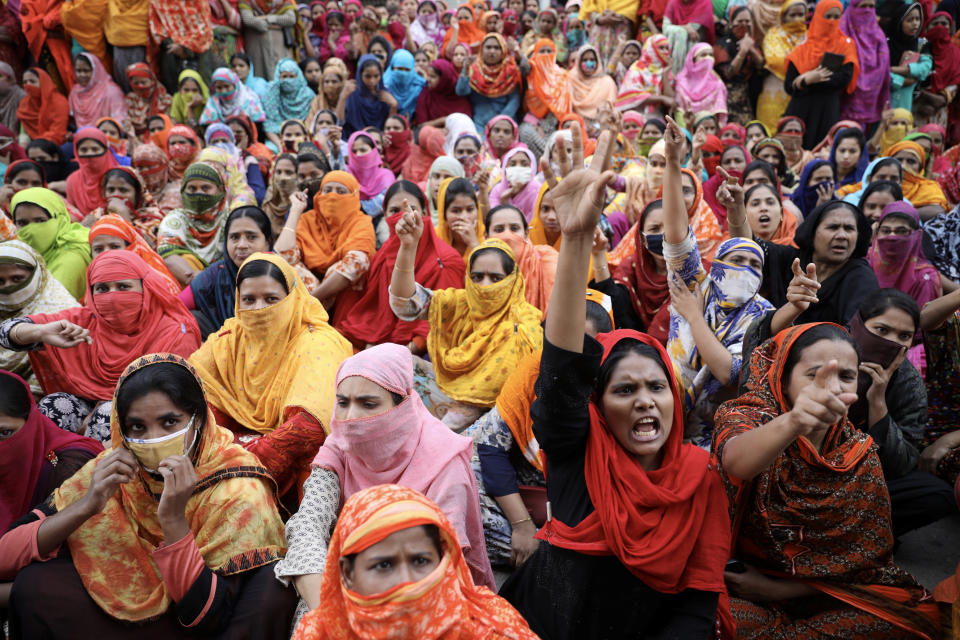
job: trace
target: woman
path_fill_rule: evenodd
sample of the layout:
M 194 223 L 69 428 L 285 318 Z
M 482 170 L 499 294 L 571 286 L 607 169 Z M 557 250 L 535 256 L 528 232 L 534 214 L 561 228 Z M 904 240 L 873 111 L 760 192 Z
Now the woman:
M 304 198 L 294 195 L 288 217 L 282 232 L 276 241 L 275 250 L 292 265 L 298 266 L 298 273 L 310 293 L 332 308 L 337 296 L 351 286 L 361 286 L 369 270 L 371 257 L 375 254 L 376 239 L 371 220 L 361 209 L 360 185 L 351 174 L 340 171 L 331 171 L 323 177 L 320 190 L 314 198 L 313 208 L 305 212 L 308 205 Z
M 453 247 L 461 256 L 466 257 L 481 241 L 484 235 L 483 219 L 479 211 L 478 199 L 472 184 L 464 177 L 442 179 L 438 189 L 437 202 L 438 220 L 436 231 L 439 238 Z
M 778 121 L 775 138 L 783 148 L 785 160 L 783 171 L 787 171 L 794 176 L 799 176 L 805 166 L 814 159 L 814 153 L 803 148 L 803 140 L 807 126 L 802 119 L 794 116 L 785 116 Z M 787 188 L 789 193 L 796 188 L 796 183 Z
M 323 605 L 304 616 L 293 637 L 299 640 L 313 640 L 335 636 L 360 637 L 386 632 L 415 636 L 432 635 L 441 629 L 464 638 L 481 638 L 493 634 L 522 639 L 535 637 L 522 617 L 504 601 L 482 586 L 477 586 L 468 573 L 469 565 L 461 548 L 457 528 L 434 502 L 417 491 L 392 485 L 379 485 L 356 493 L 344 505 L 328 547 L 323 579 L 317 591 L 317 598 Z M 400 584 L 401 577 L 376 580 L 365 577 L 358 563 L 392 544 L 400 535 L 425 554 L 424 562 L 418 562 L 412 576 L 417 579 Z M 380 609 L 392 611 L 390 622 L 385 622 Z M 377 604 L 368 604 L 365 599 L 378 596 Z M 460 611 L 455 622 L 447 612 Z M 362 529 L 363 536 L 355 539 L 355 534 Z M 393 511 L 400 513 L 401 519 L 394 518 Z
M 439 47 L 443 42 L 446 31 L 441 22 L 436 3 L 432 0 L 422 0 L 416 8 L 416 17 L 407 29 L 407 40 L 413 44 L 413 50 L 417 49 L 427 42 L 432 42 Z
M 398 103 L 397 112 L 408 118 L 413 116 L 420 94 L 427 81 L 415 72 L 413 54 L 404 49 L 398 49 L 393 55 L 390 61 L 390 65 L 384 75 L 383 80 L 385 88 L 391 93 Z
M 761 183 L 748 188 L 744 196 L 744 203 L 748 223 L 755 239 L 790 246 L 796 246 L 794 238 L 799 223 L 795 214 L 784 206 L 784 201 L 775 185 L 768 183 Z
M 86 287 L 85 272 L 90 261 L 88 230 L 78 223 L 71 222 L 65 203 L 56 193 L 41 187 L 33 187 L 18 192 L 11 201 L 12 217 L 18 228 L 18 237 L 41 255 L 51 276 L 61 283 L 74 298 L 80 298 Z
M 412 141 L 413 131 L 410 127 L 409 120 L 404 116 L 396 115 L 388 118 L 385 124 L 383 157 L 386 166 L 394 176 L 399 175 L 412 150 Z
M 461 287 L 464 281 L 465 271 L 462 258 L 452 247 L 438 237 L 429 221 L 429 212 L 426 200 L 421 190 L 411 182 L 400 180 L 391 185 L 384 197 L 384 212 L 391 235 L 373 257 L 368 275 L 362 289 L 349 288 L 341 293 L 333 317 L 333 326 L 359 350 L 386 342 L 404 345 L 417 354 L 425 354 L 429 326 L 426 321 L 407 322 L 385 312 L 389 307 L 389 284 L 401 245 L 394 229 L 405 211 L 411 211 L 425 217 L 425 235 L 418 245 L 414 266 L 414 278 L 426 287 L 435 290 Z
M 197 273 L 221 257 L 222 223 L 227 214 L 224 176 L 210 164 L 197 163 L 192 165 L 185 171 L 181 185 L 181 197 L 183 208 L 168 213 L 157 229 L 157 252 L 163 257 L 171 272 L 183 286 L 187 285 Z
M 232 442 L 228 431 L 218 426 L 206 402 L 200 381 L 185 360 L 172 354 L 155 354 L 135 360 L 117 380 L 110 421 L 110 449 L 59 487 L 50 503 L 40 504 L 20 526 L 0 541 L 6 558 L 19 558 L 2 566 L 4 579 L 16 576 L 11 610 L 13 627 L 32 637 L 69 635 L 81 624 L 103 637 L 129 634 L 132 628 L 145 637 L 176 637 L 189 632 L 207 635 L 249 633 L 265 638 L 286 638 L 296 595 L 277 584 L 268 568 L 283 552 L 283 527 L 274 501 L 271 477 L 254 457 Z M 33 608 L 47 595 L 67 604 L 67 615 L 54 619 Z M 123 591 L 110 576 L 127 576 Z M 102 548 L 104 539 L 112 540 L 109 553 Z
M 49 187 L 60 193 L 65 194 L 67 176 L 77 168 L 77 164 L 65 156 L 61 147 L 49 140 L 41 139 L 34 139 L 27 145 L 26 150 L 28 158 L 42 167 Z
M 138 231 L 123 217 L 112 213 L 103 215 L 92 225 L 89 234 L 91 254 L 94 259 L 103 252 L 113 250 L 127 250 L 139 256 L 142 260 L 162 277 L 170 293 L 175 296 L 179 295 L 182 288 L 170 272 L 163 260 L 145 241 Z
M 554 46 L 554 53 L 557 63 L 563 64 L 567 61 L 568 50 L 566 38 L 561 28 L 558 12 L 552 8 L 545 8 L 540 11 L 537 16 L 535 28 L 524 35 L 519 45 L 520 50 L 526 57 L 531 58 L 540 50 L 541 46 L 540 40 L 550 40 Z
M 618 91 L 617 86 L 613 79 L 602 70 L 602 60 L 598 48 L 591 44 L 580 49 L 573 54 L 568 77 L 571 95 L 571 109 L 586 120 L 591 122 L 597 119 L 599 109 L 607 102 L 613 104 L 617 99 Z
M 20 130 L 20 125 L 17 115 L 18 106 L 26 97 L 26 91 L 18 84 L 19 78 L 12 66 L 5 62 L 0 62 L 0 123 L 12 130 Z
M 10 206 L 10 199 L 20 191 L 27 188 L 36 187 L 47 187 L 46 177 L 44 168 L 39 163 L 25 159 L 12 162 L 6 169 L 3 176 L 3 186 L 0 190 L 0 210 L 9 215 L 11 211 Z M 12 222 L 4 223 L 4 227 L 14 227 L 12 234 L 16 234 L 15 228 Z
M 886 34 L 889 53 L 890 77 L 890 106 L 894 109 L 900 108 L 912 113 L 915 90 L 932 74 L 934 63 L 933 59 L 926 47 L 921 47 L 919 37 L 924 18 L 924 10 L 920 2 L 907 3 L 886 4 L 892 11 L 884 29 Z
M 893 638 L 936 638 L 939 634 L 939 612 L 916 581 L 894 564 L 889 495 L 871 437 L 855 428 L 846 418 L 847 407 L 856 399 L 857 373 L 860 362 L 855 344 L 843 328 L 824 323 L 791 327 L 763 344 L 753 355 L 746 394 L 723 405 L 717 414 L 714 450 L 719 457 L 725 485 L 735 513 L 743 514 L 734 552 L 742 573 L 725 573 L 732 594 L 731 609 L 740 637 L 812 637 L 828 626 L 845 635 Z M 804 554 L 777 533 L 785 527 L 804 530 Z
M 288 43 L 287 33 L 297 28 L 298 16 L 295 4 L 281 0 L 241 0 L 238 5 L 243 26 L 245 48 L 252 61 L 251 66 L 265 71 L 267 82 L 277 79 L 274 74 L 275 66 L 281 59 L 293 57 L 292 47 Z
M 899 160 L 904 170 L 901 184 L 904 195 L 918 210 L 922 219 L 927 220 L 945 212 L 949 207 L 943 192 L 937 182 L 923 177 L 923 168 L 926 164 L 926 153 L 918 143 L 908 140 L 899 142 L 888 149 L 885 155 Z
M 79 170 L 70 174 L 67 179 L 67 201 L 85 215 L 106 204 L 100 191 L 99 185 L 104 174 L 109 170 L 118 166 L 118 162 L 110 151 L 108 139 L 98 128 L 86 127 L 75 134 L 73 144 L 75 156 L 79 165 Z
M 40 254 L 27 244 L 19 240 L 11 240 L 0 243 L 0 292 L 0 322 L 16 317 L 28 316 L 34 314 L 53 314 L 63 310 L 79 306 L 75 298 L 50 273 Z M 32 392 L 39 395 L 41 391 L 26 352 L 0 348 L 0 369 L 16 374 L 29 382 Z
M 447 116 L 453 113 L 464 113 L 472 118 L 472 106 L 467 98 L 457 95 L 456 88 L 458 73 L 450 62 L 444 59 L 438 59 L 430 63 L 427 73 L 426 83 L 418 96 L 413 119 L 415 124 L 431 126 L 442 126 Z
M 867 257 L 876 275 L 881 288 L 894 288 L 911 296 L 921 308 L 928 302 L 942 295 L 940 275 L 936 269 L 926 258 L 923 251 L 923 234 L 919 214 L 909 203 L 900 201 L 887 205 L 879 218 L 875 236 Z
M 172 179 L 172 173 L 166 153 L 159 147 L 152 143 L 138 145 L 135 149 L 131 158 L 131 163 L 133 168 L 141 178 L 144 189 L 144 193 L 148 193 L 162 216 L 181 206 L 179 190 L 179 180 Z
M 705 43 L 698 43 L 692 47 L 687 55 L 683 68 L 676 78 L 676 90 L 677 106 L 686 114 L 686 120 L 692 123 L 694 114 L 705 112 L 716 115 L 720 125 L 725 124 L 727 117 L 727 87 L 713 69 L 715 60 L 712 47 Z
M 65 141 L 70 113 L 70 108 L 67 98 L 61 94 L 48 74 L 40 68 L 30 68 L 23 73 L 23 84 L 26 96 L 17 109 L 17 117 L 26 134 L 32 139 L 47 139 L 61 146 Z
M 185 69 L 179 73 L 178 84 L 178 92 L 173 96 L 170 116 L 174 122 L 192 127 L 197 126 L 210 97 L 208 87 L 198 72 L 191 69 Z
M 535 207 L 542 184 L 536 179 L 536 160 L 533 153 L 525 147 L 517 147 L 503 155 L 502 164 L 501 180 L 494 185 L 489 194 L 489 203 L 492 208 L 502 204 L 510 204 L 522 212 L 528 222 L 534 217 Z
M 834 193 L 836 182 L 836 175 L 833 165 L 826 160 L 818 159 L 812 161 L 805 166 L 800 176 L 797 188 L 791 196 L 791 200 L 800 211 L 804 219 L 811 214 L 815 208 L 834 199 Z
M 309 111 L 304 123 L 312 128 L 318 113 L 324 110 L 335 110 L 345 84 L 350 77 L 346 65 L 338 58 L 331 58 L 324 64 L 320 90 L 316 92 L 317 96 L 311 102 Z
M 843 8 L 839 0 L 830 0 L 818 3 L 804 41 L 787 56 L 787 69 L 784 81 L 784 89 L 791 97 L 785 113 L 802 118 L 807 124 L 803 147 L 811 148 L 827 134 L 831 124 L 840 120 L 840 100 L 843 92 L 853 93 L 857 85 L 860 69 L 855 42 L 840 31 L 839 22 Z M 842 57 L 835 66 L 828 68 L 822 65 L 824 53 Z
M 327 323 L 327 315 L 319 301 L 310 295 L 290 265 L 275 254 L 253 253 L 242 263 L 237 274 L 235 316 L 224 321 L 223 330 L 213 333 L 189 359 L 204 384 L 210 405 L 218 423 L 230 429 L 245 448 L 257 456 L 277 482 L 280 497 L 295 487 L 330 427 L 327 421 L 333 407 L 333 379 L 337 366 L 352 352 L 349 343 Z
M 763 40 L 763 54 L 769 74 L 764 82 L 763 89 L 757 103 L 757 117 L 769 130 L 773 130 L 786 110 L 791 99 L 784 86 L 784 80 L 787 70 L 787 57 L 806 37 L 807 28 L 806 23 L 807 8 L 805 0 L 792 0 L 783 3 L 779 12 L 779 23 L 766 31 Z
M 876 123 L 881 121 L 883 113 L 890 101 L 891 76 L 890 71 L 891 60 L 885 34 L 879 25 L 875 9 L 875 3 L 865 0 L 855 1 L 846 8 L 840 21 L 840 32 L 853 39 L 856 47 L 860 70 L 855 90 L 842 96 L 840 118 L 857 121 L 863 130 L 867 131 Z
M 503 204 L 494 207 L 487 213 L 484 223 L 488 238 L 498 238 L 508 244 L 517 257 L 517 266 L 524 279 L 526 301 L 545 314 L 547 309 L 555 278 L 557 255 L 556 249 L 546 245 L 534 245 L 530 240 L 528 223 L 520 210 L 512 205 Z
M 408 321 L 429 318 L 430 324 L 427 346 L 440 391 L 451 399 L 451 406 L 442 419 L 456 432 L 475 421 L 479 414 L 492 407 L 511 366 L 524 355 L 540 348 L 542 337 L 540 325 L 541 312 L 525 301 L 523 276 L 517 270 L 515 256 L 507 244 L 497 239 L 486 240 L 470 251 L 465 261 L 469 269 L 465 289 L 430 290 L 416 283 L 412 269 L 423 220 L 409 212 L 396 229 L 402 246 L 392 274 L 390 305 L 397 317 Z
M 695 637 L 715 633 L 717 605 L 729 543 L 729 524 L 721 495 L 719 476 L 709 470 L 707 453 L 682 444 L 682 404 L 666 352 L 651 337 L 627 330 L 601 335 L 600 342 L 585 336 L 583 282 L 587 275 L 594 230 L 601 214 L 602 189 L 614 176 L 609 172 L 601 173 L 594 168 L 569 173 L 559 184 L 552 180 L 562 214 L 564 239 L 547 325 L 536 403 L 532 407 L 533 431 L 546 457 L 547 494 L 553 516 L 537 536 L 542 542 L 532 556 L 509 578 L 501 590 L 542 637 L 558 638 L 641 635 L 653 630 L 668 636 Z M 536 586 L 542 576 L 558 572 L 570 588 L 561 590 Z M 669 182 L 668 204 L 682 208 L 679 175 Z M 668 151 L 679 166 L 680 133 L 674 149 Z
M 263 106 L 266 113 L 266 120 L 264 126 L 266 134 L 276 143 L 276 137 L 280 132 L 282 123 L 288 120 L 294 120 L 305 121 L 310 111 L 310 106 L 316 95 L 309 87 L 298 65 L 291 58 L 285 58 L 277 62 L 274 74 L 274 80 L 270 85 L 263 99 Z
M 441 187 L 448 178 L 465 178 L 463 166 L 457 159 L 450 156 L 442 155 L 434 160 L 430 167 L 425 184 L 424 182 L 417 185 L 422 186 L 426 197 L 432 223 L 439 233 L 441 215 L 439 204 L 439 196 Z
M 99 118 L 106 116 L 122 119 L 127 117 L 127 113 L 124 94 L 121 88 L 112 79 L 98 58 L 88 53 L 80 53 L 74 59 L 74 71 L 77 82 L 70 91 L 68 103 L 73 118 L 77 128 L 94 127 Z
M 859 207 L 871 224 L 875 232 L 884 208 L 889 204 L 903 200 L 903 195 L 899 183 L 882 180 L 875 180 L 869 185 L 864 190 L 859 200 L 854 202 L 845 198 L 844 200 L 855 204 Z
M 646 113 L 654 113 L 671 110 L 675 103 L 673 97 L 673 75 L 670 69 L 670 44 L 666 36 L 659 34 L 649 36 L 644 43 L 640 58 L 630 66 L 621 84 L 615 106 L 617 110 L 622 112 L 633 109 L 642 109 Z
M 397 102 L 386 89 L 382 80 L 382 67 L 378 59 L 367 53 L 358 60 L 355 83 L 356 87 L 350 94 L 346 91 L 342 92 L 337 108 L 337 113 L 343 123 L 343 134 L 349 136 L 367 126 L 373 126 L 381 130 L 387 117 L 396 112 Z
M 137 62 L 126 68 L 126 76 L 132 91 L 125 96 L 125 102 L 128 117 L 138 136 L 142 136 L 148 131 L 147 120 L 153 115 L 164 114 L 170 110 L 172 105 L 172 99 L 163 86 L 159 81 L 150 66 L 143 62 Z
M 171 183 L 175 182 L 180 183 L 187 168 L 193 164 L 203 145 L 196 133 L 191 127 L 184 125 L 176 125 L 169 130 L 166 140 L 166 154 L 169 159 L 168 167 L 171 175 Z
M 199 120 L 199 125 L 207 125 L 215 123 L 225 123 L 228 117 L 236 115 L 246 115 L 253 123 L 262 123 L 266 120 L 265 110 L 261 105 L 260 99 L 253 91 L 243 84 L 233 71 L 224 67 L 216 69 L 211 77 L 211 85 L 213 92 L 207 101 Z
M 753 97 L 756 90 L 750 87 L 756 84 L 760 73 L 764 66 L 764 55 L 753 39 L 753 22 L 749 9 L 745 6 L 738 6 L 730 11 L 729 22 L 731 29 L 730 34 L 720 39 L 715 48 L 715 71 L 723 79 L 728 91 L 727 110 L 729 119 L 743 125 L 753 119 L 756 101 Z
M 278 237 L 282 230 L 291 204 L 291 197 L 297 189 L 297 158 L 294 154 L 284 153 L 275 157 L 270 170 L 268 186 L 261 207 L 264 213 L 268 216 L 274 237 Z
M 151 250 L 156 244 L 156 230 L 164 215 L 157 206 L 138 173 L 129 167 L 116 167 L 105 172 L 99 182 L 101 195 L 105 203 L 104 207 L 93 210 L 83 221 L 83 225 L 91 225 L 105 215 L 110 213 L 117 214 L 136 229 L 137 233 L 148 243 Z
M 869 162 L 866 139 L 862 131 L 857 128 L 847 128 L 841 130 L 835 135 L 830 153 L 829 160 L 834 167 L 837 179 L 835 189 L 861 181 Z
M 868 164 L 859 183 L 849 184 L 836 190 L 837 196 L 849 202 L 859 205 L 865 190 L 873 181 L 891 181 L 900 184 L 903 178 L 903 170 L 899 160 L 895 158 L 881 157 L 875 159 Z
M 569 113 L 572 107 L 572 93 L 567 70 L 557 64 L 557 45 L 549 38 L 542 38 L 536 41 L 529 59 L 531 68 L 530 74 L 527 78 L 527 87 L 524 104 L 529 114 L 541 121 L 551 114 L 558 120 Z
M 409 351 L 400 345 L 382 344 L 361 352 L 344 361 L 336 375 L 337 402 L 333 412 L 331 434 L 314 459 L 312 472 L 304 487 L 304 502 L 288 524 L 288 553 L 275 572 L 283 582 L 293 581 L 305 604 L 299 610 L 314 609 L 322 602 L 321 575 L 326 573 L 322 559 L 325 551 L 330 553 L 330 531 L 342 503 L 356 494 L 375 485 L 394 484 L 421 492 L 442 506 L 456 530 L 472 583 L 487 586 L 494 585 L 491 568 L 485 552 L 476 481 L 469 463 L 472 444 L 469 439 L 455 434 L 428 412 L 415 389 L 412 361 Z
M 483 37 L 480 48 L 480 53 L 473 62 L 463 65 L 456 87 L 457 95 L 468 97 L 472 105 L 473 119 L 476 130 L 484 130 L 488 122 L 497 115 L 505 115 L 517 120 L 523 93 L 523 82 L 520 65 L 516 61 L 503 36 L 492 32 Z M 524 61 L 522 68 L 528 71 L 528 65 Z
M 395 181 L 395 177 L 390 170 L 382 167 L 381 155 L 370 135 L 362 131 L 358 131 L 351 135 L 348 141 L 348 158 L 347 167 L 350 174 L 355 178 L 359 185 L 359 195 L 363 211 L 376 221 L 382 216 L 383 206 L 383 195 L 387 188 Z
M 404 179 L 419 184 L 423 183 L 428 179 L 431 165 L 440 157 L 445 155 L 444 146 L 444 135 L 442 130 L 429 125 L 425 125 L 419 129 L 417 140 L 412 147 L 410 155 L 402 167 L 401 174 Z

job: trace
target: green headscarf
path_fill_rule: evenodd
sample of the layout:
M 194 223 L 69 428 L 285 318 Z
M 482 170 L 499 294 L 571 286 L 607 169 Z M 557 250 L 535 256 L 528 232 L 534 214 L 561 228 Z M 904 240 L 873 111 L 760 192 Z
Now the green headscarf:
M 10 204 L 10 211 L 14 215 L 19 204 L 29 204 L 42 208 L 51 218 L 45 222 L 29 224 L 19 229 L 17 237 L 41 254 L 52 276 L 62 283 L 75 298 L 80 298 L 85 293 L 85 280 L 86 268 L 91 260 L 89 241 L 89 230 L 80 224 L 72 222 L 64 202 L 58 194 L 46 188 L 36 187 L 22 190 L 13 197 Z
M 197 214 L 204 214 L 218 205 L 225 197 L 225 188 L 219 173 L 210 165 L 203 163 L 194 163 L 185 171 L 181 185 L 181 199 L 184 208 Z M 194 180 L 202 180 L 212 184 L 218 188 L 219 193 L 210 195 L 201 193 L 191 194 L 186 193 L 185 189 L 188 183 Z
M 194 109 L 190 114 L 188 102 L 178 90 L 173 96 L 170 114 L 171 119 L 175 122 L 181 124 L 185 124 L 190 116 L 199 119 L 209 98 L 209 92 L 207 87 L 201 76 L 197 71 L 189 69 L 185 69 L 180 74 L 178 78 L 178 89 L 185 79 L 193 79 L 199 86 L 204 102 Z

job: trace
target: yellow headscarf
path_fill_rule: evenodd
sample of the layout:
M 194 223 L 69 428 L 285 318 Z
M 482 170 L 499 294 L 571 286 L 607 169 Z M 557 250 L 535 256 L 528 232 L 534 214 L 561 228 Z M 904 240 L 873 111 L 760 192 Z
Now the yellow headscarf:
M 453 242 L 451 232 L 446 219 L 446 192 L 449 186 L 455 178 L 447 178 L 441 184 L 438 190 L 437 204 L 438 218 L 438 223 L 436 227 L 436 232 L 439 238 L 453 247 Z M 484 239 L 485 234 L 485 226 L 478 207 L 476 230 L 476 235 L 478 240 Z
M 530 224 L 528 236 L 533 245 L 549 245 L 541 215 L 541 209 L 542 201 L 546 193 L 549 189 L 549 184 L 545 181 L 541 186 L 536 200 L 533 219 Z M 561 245 L 562 237 L 559 233 L 556 241 L 550 246 L 559 251 Z
M 466 262 L 470 266 L 476 253 L 485 249 L 498 249 L 514 260 L 515 267 L 502 281 L 482 287 L 467 277 L 464 290 L 451 288 L 434 292 L 429 311 L 429 331 L 427 345 L 439 387 L 453 399 L 481 406 L 492 407 L 506 378 L 516 367 L 521 358 L 542 348 L 541 312 L 525 300 L 525 283 L 516 266 L 516 259 L 508 244 L 492 237 L 471 250 Z
M 932 205 L 940 205 L 945 211 L 950 208 L 942 189 L 936 181 L 926 179 L 920 174 L 914 173 L 904 166 L 901 185 L 904 198 L 917 207 Z M 908 151 L 917 157 L 921 167 L 926 165 L 926 153 L 922 146 L 911 140 L 902 140 L 891 146 L 884 155 L 888 157 L 893 157 L 901 151 Z
M 907 135 L 914 124 L 914 119 L 912 114 L 909 110 L 901 108 L 895 108 L 890 119 L 905 120 L 909 122 L 909 127 L 899 126 L 886 128 L 881 137 L 881 155 L 887 155 L 890 148 L 901 141 Z
M 270 433 L 283 423 L 286 408 L 301 407 L 319 421 L 328 434 L 335 394 L 335 376 L 340 363 L 353 353 L 350 343 L 328 324 L 328 316 L 321 303 L 308 292 L 292 267 L 280 257 L 274 254 L 254 253 L 240 267 L 258 259 L 273 264 L 283 273 L 289 293 L 281 302 L 259 310 L 239 310 L 239 293 L 234 317 L 226 320 L 221 330 L 211 336 L 190 358 L 204 383 L 210 403 L 231 416 L 242 426 L 260 433 Z
M 222 575 L 230 575 L 254 569 L 275 562 L 285 553 L 284 528 L 274 499 L 275 483 L 253 454 L 233 442 L 233 433 L 217 425 L 209 407 L 203 425 L 195 424 L 200 430 L 191 458 L 199 479 L 193 494 L 187 501 L 185 515 L 206 566 Z M 115 619 L 134 622 L 152 619 L 166 612 L 173 602 L 151 553 L 164 539 L 157 511 L 158 499 L 164 486 L 141 473 L 135 480 L 120 486 L 101 511 L 82 524 L 66 539 L 73 562 L 87 592 L 103 611 Z M 111 416 L 111 447 L 89 462 L 54 492 L 55 505 L 60 512 L 85 496 L 91 484 L 95 466 L 114 450 L 124 446 L 117 412 L 118 402 L 115 394 Z M 118 391 L 129 376 L 140 369 L 162 363 L 169 363 L 184 367 L 200 382 L 195 371 L 184 359 L 172 354 L 149 354 L 132 362 L 117 383 Z

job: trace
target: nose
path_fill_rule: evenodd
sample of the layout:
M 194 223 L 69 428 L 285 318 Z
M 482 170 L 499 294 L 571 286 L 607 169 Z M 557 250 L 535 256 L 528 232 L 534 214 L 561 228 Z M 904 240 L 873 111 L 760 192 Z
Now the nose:
M 653 395 L 645 387 L 641 387 L 635 398 L 635 408 L 638 410 L 649 409 L 655 406 Z
M 398 568 L 398 574 L 401 579 L 401 583 L 414 582 L 416 580 L 409 562 L 402 562 Z
M 261 298 L 262 299 L 258 299 L 254 306 L 254 310 L 258 310 L 266 308 L 269 306 L 265 300 Z

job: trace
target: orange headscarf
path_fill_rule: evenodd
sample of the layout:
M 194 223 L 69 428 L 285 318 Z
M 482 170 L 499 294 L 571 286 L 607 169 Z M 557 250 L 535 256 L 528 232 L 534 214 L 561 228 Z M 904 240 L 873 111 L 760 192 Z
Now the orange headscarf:
M 847 86 L 847 93 L 853 93 L 856 87 L 860 68 L 855 42 L 840 31 L 840 20 L 827 20 L 824 16 L 832 8 L 843 10 L 843 6 L 839 0 L 821 0 L 817 5 L 804 41 L 787 56 L 787 63 L 793 63 L 799 74 L 803 74 L 820 66 L 824 54 L 828 52 L 843 55 L 843 64 L 853 63 L 853 74 Z
M 17 116 L 27 135 L 32 139 L 44 138 L 60 145 L 65 142 L 70 112 L 67 98 L 59 92 L 54 82 L 44 70 L 31 67 L 30 71 L 39 77 L 39 86 L 25 85 L 26 97 L 21 101 L 17 111 Z
M 940 205 L 945 211 L 950 208 L 942 189 L 936 181 L 927 179 L 904 168 L 901 184 L 904 198 L 910 201 L 914 206 L 918 207 L 935 204 Z M 890 146 L 884 155 L 888 157 L 893 157 L 901 151 L 908 151 L 917 156 L 921 167 L 926 166 L 926 153 L 922 146 L 911 140 L 903 140 Z
M 537 638 L 526 622 L 510 604 L 486 588 L 475 586 L 458 541 L 456 530 L 438 506 L 417 491 L 396 485 L 378 485 L 357 492 L 345 502 L 329 545 L 320 593 L 321 606 L 304 615 L 294 634 L 294 640 L 312 640 L 358 638 L 377 640 L 400 637 L 445 640 L 477 640 L 494 637 L 533 640 Z M 419 581 L 402 583 L 381 594 L 365 596 L 348 589 L 341 578 L 340 560 L 345 556 L 359 553 L 382 541 L 393 533 L 424 525 L 436 527 L 439 531 L 442 556 L 436 569 Z
M 545 181 L 542 185 L 538 194 L 534 210 L 534 217 L 530 224 L 529 235 L 530 242 L 535 245 L 548 245 L 559 251 L 562 240 L 562 235 L 558 233 L 557 238 L 552 245 L 549 244 L 541 215 L 541 207 L 542 201 L 546 193 L 549 189 L 549 183 Z
M 345 185 L 352 193 L 345 195 L 319 192 L 314 198 L 314 208 L 301 216 L 297 228 L 297 241 L 305 267 L 318 274 L 323 274 L 330 266 L 343 259 L 349 251 L 360 251 L 372 257 L 376 250 L 375 234 L 370 218 L 360 209 L 359 184 L 351 174 L 343 171 L 331 171 L 322 179 L 322 186 L 335 182 Z
M 567 70 L 558 66 L 556 62 L 557 49 L 555 43 L 550 38 L 540 38 L 535 42 L 533 52 L 529 60 L 531 68 L 530 74 L 527 78 L 528 86 L 525 100 L 528 111 L 532 112 L 537 118 L 544 118 L 550 111 L 560 120 L 572 110 L 571 90 Z M 539 53 L 543 48 L 548 48 L 550 53 Z
M 508 427 L 525 459 L 538 470 L 543 472 L 544 468 L 543 459 L 540 454 L 540 448 L 533 431 L 533 420 L 530 414 L 530 409 L 533 401 L 536 397 L 535 384 L 539 376 L 541 352 L 536 352 L 528 355 L 519 361 L 513 371 L 505 381 L 496 402 L 497 412 Z
M 121 239 L 127 243 L 126 250 L 134 253 L 142 258 L 144 262 L 163 277 L 172 295 L 178 296 L 182 288 L 171 273 L 163 260 L 146 242 L 130 223 L 117 214 L 105 214 L 90 228 L 89 237 L 91 244 L 96 236 L 107 235 Z
M 458 28 L 457 35 L 457 42 L 467 45 L 475 53 L 476 47 L 482 40 L 486 34 L 486 32 L 479 23 L 478 10 L 468 4 L 463 4 L 457 7 L 457 14 L 462 9 L 466 9 L 470 11 L 472 17 L 468 20 L 461 20 L 457 19 Z M 451 28 L 446 32 L 442 46 L 441 51 L 446 52 L 453 36 L 454 30 Z M 508 51 L 504 48 L 505 53 Z
M 206 566 L 221 575 L 231 575 L 252 570 L 276 561 L 285 551 L 284 530 L 273 494 L 273 480 L 254 455 L 233 442 L 233 433 L 217 425 L 209 406 L 205 415 L 195 417 L 194 427 L 199 430 L 197 444 L 190 456 L 199 480 L 186 505 L 186 518 Z M 141 473 L 136 479 L 119 487 L 100 512 L 81 524 L 67 539 L 72 560 L 88 594 L 106 614 L 116 619 L 133 622 L 150 620 L 166 612 L 173 602 L 151 553 L 164 539 L 157 511 L 162 484 Z M 117 382 L 111 415 L 111 448 L 88 463 L 54 492 L 55 505 L 60 512 L 84 497 L 91 485 L 96 464 L 125 442 L 119 424 L 117 394 L 127 378 L 139 370 L 156 364 L 169 363 L 184 367 L 202 385 L 195 371 L 183 358 L 171 354 L 150 354 L 139 358 L 128 366 Z

